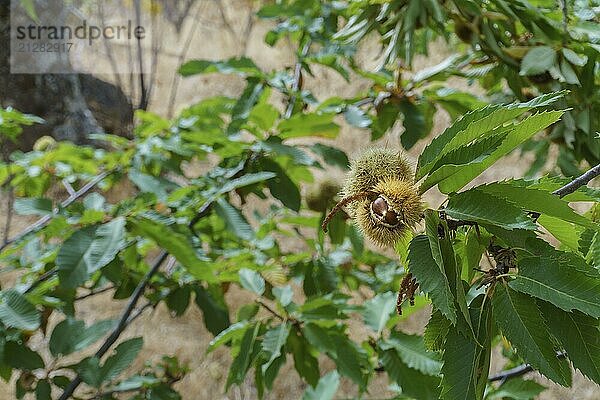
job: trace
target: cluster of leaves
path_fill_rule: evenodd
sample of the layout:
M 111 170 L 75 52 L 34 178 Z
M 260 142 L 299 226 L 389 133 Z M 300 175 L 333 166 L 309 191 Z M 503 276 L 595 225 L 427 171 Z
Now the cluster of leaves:
M 407 95 L 405 81 L 390 72 L 368 73 L 352 64 L 353 45 L 344 45 L 334 37 L 339 19 L 356 9 L 339 2 L 283 2 L 264 6 L 259 15 L 283 20 L 265 38 L 270 45 L 287 36 L 298 44 L 299 67 L 292 71 L 265 72 L 247 58 L 218 61 L 192 60 L 179 68 L 183 76 L 212 73 L 234 74 L 247 84 L 239 98 L 218 96 L 193 104 L 172 121 L 141 111 L 132 139 L 95 134 L 102 148 L 53 142 L 28 153 L 15 152 L 0 168 L 0 185 L 15 194 L 14 212 L 41 218 L 27 232 L 0 245 L 3 271 L 16 270 L 21 274 L 17 284 L 0 292 L 0 376 L 6 380 L 17 373 L 17 395 L 35 392 L 38 399 L 48 399 L 80 380 L 88 386 L 78 391 L 79 398 L 112 398 L 128 392 L 136 399 L 179 399 L 173 386 L 188 370 L 174 358 L 164 358 L 138 372 L 126 370 L 143 347 L 143 338 L 129 339 L 107 352 L 116 336 L 147 309 L 164 303 L 177 318 L 193 306 L 202 311 L 206 328 L 215 336 L 207 351 L 228 345 L 233 358 L 225 388 L 244 382 L 251 371 L 259 397 L 272 388 L 282 366 L 289 360 L 306 385 L 305 399 L 332 399 L 343 376 L 365 394 L 376 374 L 387 374 L 395 397 L 425 399 L 532 398 L 544 388 L 530 381 L 513 379 L 496 386 L 487 383 L 492 346 L 503 342 L 510 366 L 525 361 L 558 384 L 569 385 L 571 372 L 566 358 L 591 379 L 600 383 L 600 236 L 594 210 L 582 215 L 569 207 L 569 202 L 598 202 L 598 190 L 582 189 L 562 199 L 551 193 L 565 183 L 560 177 L 496 182 L 463 190 L 476 176 L 541 131 L 562 121 L 565 93 L 549 93 L 526 102 L 485 107 L 473 96 L 441 89 L 433 83 L 448 67 L 424 71 L 410 79 L 418 95 Z M 339 114 L 348 124 L 370 130 L 373 138 L 381 137 L 401 116 L 407 129 L 401 137 L 406 148 L 428 133 L 435 104 L 446 108 L 454 116 L 470 111 L 428 145 L 419 158 L 416 175 L 422 193 L 435 186 L 449 197 L 442 210 L 426 210 L 425 231 L 399 244 L 394 259 L 369 250 L 359 232 L 341 214 L 333 220 L 327 237 L 318 230 L 327 210 L 309 212 L 303 204 L 302 187 L 312 183 L 315 169 L 348 168 L 347 154 L 326 142 L 339 134 Z M 318 99 L 300 83 L 313 64 L 327 65 L 347 75 L 349 67 L 375 82 L 366 97 Z M 77 312 L 77 303 L 108 290 L 114 299 L 136 299 L 142 292 L 145 303 L 119 321 L 99 321 L 87 326 Z M 396 313 L 396 291 L 409 269 L 423 294 L 400 317 Z M 398 322 L 431 301 L 434 309 L 424 337 L 400 331 Z M 13 110 L 11 118 L 0 121 L 1 131 L 19 132 L 16 124 L 38 122 Z M 226 299 L 234 284 L 249 300 L 243 307 L 231 310 Z M 363 324 L 369 334 L 359 338 L 349 336 L 349 320 Z M 476 272 L 487 256 L 494 259 L 495 275 Z M 57 203 L 51 194 L 62 184 L 70 194 L 66 201 Z M 129 184 L 136 189 L 130 197 L 120 198 L 114 194 Z M 554 249 L 540 232 L 541 226 L 561 244 Z M 282 96 L 290 102 L 283 113 L 274 100 Z M 327 373 L 323 367 L 326 357 L 336 366 Z M 103 342 L 95 356 L 88 356 L 102 338 Z M 47 338 L 48 352 L 38 345 Z
M 600 163 L 600 142 L 596 134 L 600 130 L 599 109 L 600 105 L 598 59 L 600 37 L 598 3 L 594 1 L 555 0 L 517 1 L 494 0 L 485 2 L 466 0 L 356 0 L 340 2 L 282 0 L 263 8 L 259 16 L 284 19 L 269 35 L 269 43 L 273 43 L 285 32 L 306 41 L 310 40 L 323 46 L 313 54 L 308 54 L 305 60 L 329 66 L 348 79 L 349 69 L 373 82 L 367 97 L 378 116 L 371 125 L 373 138 L 380 137 L 400 116 L 405 129 L 400 137 L 403 147 L 410 148 L 418 140 L 429 134 L 437 105 L 442 108 L 454 118 L 481 105 L 481 100 L 474 96 L 448 87 L 446 81 L 451 77 L 463 78 L 468 84 L 477 83 L 486 91 L 486 101 L 501 103 L 515 100 L 526 101 L 537 95 L 567 89 L 571 91 L 556 107 L 566 110 L 562 119 L 546 129 L 545 134 L 526 143 L 522 150 L 533 152 L 536 160 L 528 173 L 529 178 L 535 176 L 545 167 L 551 142 L 557 143 L 560 150 L 557 165 L 565 176 L 579 175 L 580 161 L 585 160 L 591 165 Z M 380 69 L 377 73 L 362 71 L 354 61 L 356 45 L 374 34 L 380 36 L 382 45 Z M 429 53 L 431 43 L 437 39 L 451 43 L 456 53 L 434 67 L 412 73 L 410 69 L 415 55 Z

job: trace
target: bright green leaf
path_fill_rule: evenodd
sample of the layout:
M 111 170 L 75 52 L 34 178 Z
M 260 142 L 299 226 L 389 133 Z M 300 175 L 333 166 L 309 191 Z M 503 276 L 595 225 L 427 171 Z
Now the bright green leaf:
M 454 323 L 456 322 L 456 310 L 454 304 L 454 298 L 450 288 L 448 280 L 444 273 L 434 259 L 427 236 L 421 235 L 414 237 L 409 247 L 409 269 L 419 284 L 421 290 L 429 295 L 433 303 L 448 319 Z
M 518 207 L 507 201 L 482 191 L 476 188 L 451 196 L 448 204 L 444 211 L 450 217 L 458 220 L 462 220 L 492 224 L 509 230 L 518 229 L 534 230 L 537 227 L 528 215 Z
M 340 377 L 337 371 L 335 370 L 325 375 L 325 376 L 320 379 L 316 387 L 317 388 L 308 387 L 303 395 L 302 400 L 329 400 L 333 399 L 339 385 L 340 381 Z
M 550 334 L 537 306 L 531 297 L 513 290 L 505 284 L 496 284 L 492 300 L 494 317 L 498 326 L 506 337 L 517 350 L 518 354 L 527 362 L 551 380 L 564 386 L 568 386 L 571 381 L 570 369 L 567 363 L 557 358 L 552 342 L 549 340 Z
M 15 328 L 22 330 L 35 331 L 40 325 L 40 316 L 34 305 L 33 305 L 20 293 L 13 289 L 11 289 L 1 292 L 0 303 L 0 320 L 6 327 Z
M 541 310 L 552 334 L 556 337 L 563 346 L 574 366 L 580 370 L 587 377 L 595 382 L 600 384 L 600 328 L 598 320 L 577 311 L 571 312 L 566 312 L 546 302 L 539 302 Z
M 379 335 L 387 323 L 392 313 L 395 312 L 397 295 L 391 292 L 386 292 L 378 294 L 364 303 L 364 309 L 362 313 L 365 323 Z
M 62 285 L 68 288 L 74 288 L 87 280 L 91 274 L 110 263 L 125 244 L 125 221 L 124 217 L 118 217 L 108 223 L 102 225 L 83 228 L 76 232 L 62 244 L 56 260 L 58 268 L 58 274 Z
M 596 318 L 600 318 L 600 279 L 590 276 L 568 264 L 549 257 L 528 257 L 519 261 L 519 273 L 514 280 L 510 282 L 511 288 L 538 298 L 545 300 L 566 311 L 578 310 Z
M 556 54 L 555 50 L 547 46 L 539 46 L 533 48 L 527 52 L 521 63 L 520 74 L 526 76 L 537 75 L 551 70 L 554 66 L 556 62 Z
M 246 289 L 251 291 L 259 295 L 263 294 L 265 290 L 265 281 L 263 277 L 257 272 L 246 268 L 242 268 L 239 272 L 240 282 L 242 286 Z

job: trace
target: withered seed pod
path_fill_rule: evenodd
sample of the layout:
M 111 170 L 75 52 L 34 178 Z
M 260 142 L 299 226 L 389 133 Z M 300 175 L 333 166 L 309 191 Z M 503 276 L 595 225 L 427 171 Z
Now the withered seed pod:
M 353 161 L 341 194 L 343 198 L 333 210 L 323 224 L 324 230 L 333 214 L 346 205 L 349 213 L 364 235 L 380 246 L 393 246 L 402 238 L 405 233 L 420 221 L 423 210 L 423 205 L 417 188 L 414 183 L 413 175 L 409 163 L 398 151 L 380 148 L 375 148 L 366 151 L 359 157 Z

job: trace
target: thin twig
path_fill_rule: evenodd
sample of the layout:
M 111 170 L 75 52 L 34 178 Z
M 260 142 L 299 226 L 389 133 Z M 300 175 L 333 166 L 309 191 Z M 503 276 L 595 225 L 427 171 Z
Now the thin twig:
M 533 371 L 533 368 L 528 364 L 523 364 L 516 367 L 502 372 L 496 375 L 494 375 L 488 378 L 489 382 L 501 381 L 503 382 L 511 378 L 521 376 L 529 372 Z M 557 358 L 566 358 L 567 356 L 565 351 L 556 353 Z
M 128 324 L 132 323 L 135 320 L 142 315 L 145 310 L 149 308 L 154 306 L 155 304 L 151 302 L 148 302 L 141 307 L 136 310 L 131 316 L 128 321 Z
M 283 321 L 287 318 L 284 317 L 278 313 L 274 310 L 261 299 L 257 299 L 256 302 L 268 311 L 273 315 L 279 319 Z
M 148 106 L 148 94 L 145 81 L 145 73 L 143 59 L 143 53 L 141 41 L 141 38 L 137 37 L 137 50 L 139 73 L 140 95 L 140 99 L 138 109 L 146 110 Z M 139 27 L 141 24 L 141 7 L 140 0 L 135 0 L 134 6 L 135 8 L 135 13 L 136 23 Z
M 158 271 L 160 267 L 167 258 L 168 256 L 168 252 L 163 250 L 154 262 L 151 268 L 144 277 L 138 284 L 131 297 L 117 325 L 110 335 L 105 341 L 98 351 L 94 355 L 99 359 L 106 353 L 117 340 L 131 322 L 130 317 L 139 299 L 143 294 L 150 280 Z M 65 389 L 59 399 L 60 400 L 67 400 L 82 382 L 81 376 L 78 374 L 75 378 Z
M 294 93 L 290 98 L 286 112 L 284 116 L 285 119 L 289 119 L 291 117 L 297 98 L 296 92 L 301 89 L 302 83 L 302 62 L 308 53 L 309 50 L 312 43 L 310 38 L 305 44 L 297 61 L 295 65 L 294 76 L 294 80 L 292 86 L 292 92 Z
M 560 0 L 562 12 L 562 25 L 564 32 L 563 38 L 563 42 L 565 45 L 569 37 L 568 26 L 568 18 L 569 20 L 568 11 L 567 0 Z
M 47 271 L 38 278 L 33 282 L 30 285 L 25 291 L 24 293 L 29 293 L 32 291 L 42 283 L 48 280 L 54 276 L 57 272 L 57 268 L 56 267 Z
M 65 179 L 64 179 L 61 181 L 69 196 L 73 196 L 75 193 L 76 192 L 70 183 Z
M 207 215 L 210 210 L 211 207 L 214 200 L 211 200 L 204 203 L 204 204 L 199 210 L 189 223 L 188 226 L 192 231 L 195 235 L 196 233 L 193 227 L 198 222 L 205 216 Z
M 189 32 L 181 52 L 179 55 L 177 65 L 182 65 L 188 52 L 197 29 L 201 24 L 193 22 L 198 20 L 201 13 L 204 9 L 205 3 L 200 3 L 197 7 L 196 12 L 192 20 L 192 25 Z M 173 114 L 176 97 L 181 77 L 178 71 L 174 71 L 172 80 L 169 100 L 167 112 L 167 115 L 171 118 Z
M 250 39 L 251 33 L 254 26 L 254 21 L 255 21 L 254 17 L 255 13 L 251 5 L 247 20 L 246 25 L 242 34 L 241 41 L 241 55 L 245 56 L 247 52 L 248 46 Z
M 223 23 L 225 27 L 225 28 L 234 40 L 235 40 L 237 35 L 231 24 L 229 22 L 225 12 L 224 5 L 222 1 L 223 0 L 215 0 Z
M 14 190 L 12 186 L 10 186 L 11 177 L 8 181 L 9 185 L 8 192 L 7 206 L 6 215 L 3 238 L 2 242 L 4 246 L 8 243 L 13 214 L 14 198 Z
M 55 208 L 52 213 L 41 218 L 31 225 L 30 225 L 14 237 L 5 241 L 0 247 L 0 252 L 9 245 L 22 239 L 31 233 L 40 229 L 49 223 L 58 213 L 61 208 L 66 208 L 81 197 L 88 193 L 91 190 L 99 183 L 108 176 L 117 170 L 110 170 L 108 171 L 102 172 L 76 192 L 61 203 L 60 208 Z
M 113 50 L 112 41 L 108 40 L 103 40 L 104 45 L 106 52 L 107 57 L 111 66 L 112 71 L 112 75 L 116 81 L 116 86 L 121 89 L 124 88 L 122 80 L 119 71 L 118 65 L 115 58 Z M 98 3 L 98 11 L 100 18 L 102 26 L 107 26 L 106 20 L 106 16 L 104 8 L 104 2 L 100 1 Z
M 267 304 L 260 298 L 258 298 L 257 300 L 256 298 L 256 303 L 260 305 L 277 318 L 284 322 L 288 321 L 294 325 L 300 325 L 300 322 L 296 319 L 288 316 L 284 316 L 279 313 L 272 308 Z
M 563 197 L 574 192 L 581 187 L 586 185 L 590 181 L 594 178 L 600 175 L 600 164 L 598 164 L 580 176 L 569 183 L 551 193 L 557 195 L 562 198 Z
M 161 53 L 162 49 L 162 41 L 157 38 L 162 37 L 163 33 L 162 28 L 163 30 L 162 24 L 157 24 L 157 14 L 152 13 L 151 19 L 152 29 L 153 32 L 151 36 L 151 63 L 149 77 L 148 81 L 147 96 L 147 109 L 149 106 L 149 104 L 152 97 L 155 86 L 158 67 L 159 54 Z
M 106 292 L 111 290 L 115 288 L 114 284 L 97 290 L 92 290 L 88 293 L 77 297 L 73 300 L 78 301 L 83 300 Z

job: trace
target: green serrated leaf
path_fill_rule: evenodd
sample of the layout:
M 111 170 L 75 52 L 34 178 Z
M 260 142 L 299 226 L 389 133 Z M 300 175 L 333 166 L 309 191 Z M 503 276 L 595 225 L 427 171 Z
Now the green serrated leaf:
M 600 232 L 596 232 L 593 237 L 586 257 L 586 260 L 598 270 L 600 271 Z
M 571 312 L 566 312 L 546 302 L 540 301 L 538 303 L 551 332 L 559 341 L 562 344 L 574 366 L 590 379 L 600 384 L 600 332 L 598 320 L 577 311 Z
M 366 385 L 365 377 L 362 371 L 363 366 L 367 363 L 366 355 L 356 347 L 356 344 L 347 337 L 345 333 L 341 332 L 338 328 L 324 328 L 312 323 L 306 323 L 303 328 L 303 332 L 308 341 L 318 349 L 331 357 L 335 362 L 339 372 L 350 379 L 362 388 Z
M 107 382 L 113 380 L 135 360 L 143 345 L 143 339 L 140 337 L 136 337 L 120 343 L 115 349 L 114 354 L 109 357 L 104 363 L 100 369 L 100 373 L 101 377 L 100 382 Z
M 518 229 L 535 230 L 537 226 L 526 213 L 518 207 L 507 201 L 482 191 L 476 188 L 451 196 L 447 206 L 444 210 L 447 215 L 454 219 L 493 224 L 508 230 Z
M 186 236 L 172 229 L 166 225 L 147 218 L 136 218 L 129 221 L 133 226 L 139 235 L 144 236 L 153 240 L 161 247 L 167 251 L 191 274 L 196 278 L 211 283 L 216 282 L 216 277 L 214 276 L 212 263 L 200 260 L 190 242 Z
M 421 290 L 429 295 L 435 307 L 441 311 L 452 323 L 456 323 L 456 309 L 454 305 L 454 297 L 451 291 L 448 280 L 444 272 L 441 271 L 438 263 L 434 260 L 428 238 L 422 234 L 413 238 L 409 247 L 409 269 L 419 284 Z
M 410 335 L 397 331 L 393 331 L 389 338 L 382 343 L 381 348 L 384 350 L 394 348 L 401 359 L 408 367 L 417 370 L 426 375 L 437 376 L 440 374 L 442 364 L 437 353 L 431 352 L 426 349 L 424 343 L 424 337 L 417 335 Z
M 595 318 L 600 318 L 600 279 L 588 275 L 573 266 L 549 257 L 528 257 L 519 261 L 519 273 L 514 280 L 510 282 L 510 287 L 523 293 L 545 300 L 566 311 L 578 310 Z
M 433 118 L 434 108 L 430 103 L 426 102 L 415 104 L 408 100 L 402 100 L 399 105 L 400 110 L 403 115 L 402 123 L 405 129 L 400 136 L 401 143 L 404 149 L 410 149 L 421 139 L 427 136 L 429 133 L 433 124 Z
M 166 299 L 166 303 L 170 311 L 176 316 L 180 316 L 184 314 L 188 307 L 190 302 L 191 288 L 188 284 L 187 286 L 177 287 L 173 290 L 169 294 Z
M 513 290 L 505 284 L 496 284 L 492 301 L 495 321 L 502 332 L 515 348 L 521 357 L 548 378 L 564 386 L 568 386 L 571 381 L 570 369 L 567 363 L 557 358 L 552 342 L 548 340 L 550 334 L 537 306 L 531 297 Z
M 413 398 L 423 400 L 438 400 L 440 392 L 439 386 L 440 378 L 422 374 L 418 371 L 408 367 L 402 360 L 398 354 L 393 348 L 387 350 L 380 350 L 380 359 L 382 364 L 390 379 L 398 384 L 402 388 L 402 393 Z
M 279 112 L 273 105 L 266 103 L 260 103 L 251 110 L 248 119 L 253 122 L 264 131 L 270 130 L 274 125 L 277 120 L 280 116 Z
M 554 93 L 549 93 L 538 97 L 526 103 L 519 103 L 506 106 L 495 105 L 476 110 L 465 115 L 432 141 L 424 150 L 419 158 L 416 178 L 420 179 L 429 173 L 437 161 L 443 157 L 449 152 L 455 149 L 470 143 L 475 139 L 486 136 L 505 123 L 534 108 L 546 106 L 557 100 L 564 95 L 565 92 L 558 92 Z M 537 126 L 538 130 L 543 128 Z
M 372 135 L 371 133 L 371 138 L 373 141 L 379 139 L 384 136 L 387 131 L 393 126 L 397 119 L 400 112 L 399 107 L 395 104 L 391 102 L 386 102 L 378 109 L 377 114 L 371 127 Z
M 425 347 L 431 351 L 441 351 L 450 327 L 451 323 L 437 308 L 432 314 L 426 327 L 423 338 Z
M 447 179 L 455 174 L 459 174 L 464 170 L 479 163 L 494 152 L 501 144 L 507 135 L 506 129 L 502 128 L 495 133 L 485 138 L 454 149 L 436 162 L 432 169 L 433 172 L 424 180 L 419 189 L 421 194 L 438 183 Z
M 39 313 L 33 304 L 32 304 L 20 293 L 13 289 L 9 289 L 1 292 L 0 303 L 0 321 L 7 327 L 30 331 L 34 331 L 38 329 L 40 325 L 40 317 Z
M 59 278 L 62 285 L 68 288 L 74 288 L 87 280 L 91 274 L 110 263 L 125 244 L 125 218 L 118 217 L 110 222 L 102 225 L 83 228 L 76 232 L 64 242 L 59 251 L 56 260 Z
M 281 121 L 278 127 L 280 132 L 279 136 L 283 139 L 311 136 L 322 137 L 332 139 L 338 136 L 340 127 L 332 121 L 337 114 L 329 113 L 331 114 L 297 114 L 286 120 Z
M 234 58 L 224 61 L 193 60 L 185 63 L 179 68 L 179 73 L 185 77 L 197 74 L 212 73 L 217 72 L 225 74 L 236 74 L 244 76 L 251 76 L 260 77 L 264 74 L 262 72 L 251 59 L 244 57 L 239 58 Z
M 582 226 L 589 227 L 595 226 L 592 222 L 586 218 L 576 213 L 569 207 L 568 202 L 550 193 L 552 192 L 520 186 L 518 182 L 509 181 L 497 182 L 486 185 L 478 186 L 477 189 L 505 199 L 525 210 L 538 212 L 538 213 L 558 218 L 562 220 L 578 224 Z
M 365 128 L 371 125 L 371 120 L 365 112 L 359 108 L 353 105 L 348 105 L 345 110 L 344 115 L 346 120 L 349 124 L 359 128 Z
M 470 182 L 498 160 L 516 148 L 522 143 L 530 138 L 535 134 L 559 120 L 564 111 L 549 111 L 535 114 L 528 117 L 525 120 L 515 123 L 512 129 L 508 132 L 506 137 L 498 148 L 497 148 L 488 156 L 477 162 L 470 163 L 468 167 L 438 183 L 438 188 L 444 193 L 449 193 L 454 192 L 460 189 Z
M 293 298 L 293 291 L 291 285 L 287 285 L 282 287 L 275 287 L 271 290 L 276 299 L 278 300 L 282 307 L 286 307 L 292 302 Z
M 549 71 L 553 68 L 556 62 L 556 53 L 554 49 L 548 46 L 538 46 L 529 50 L 521 62 L 520 75 L 528 76 L 540 74 L 544 72 Z
M 44 368 L 45 364 L 41 356 L 23 343 L 19 343 L 12 341 L 7 341 L 4 345 L 4 362 L 9 366 L 15 368 L 29 371 Z
M 349 166 L 349 161 L 348 157 L 345 152 L 337 148 L 318 143 L 311 146 L 311 150 L 322 157 L 325 163 L 347 170 Z
M 207 353 L 211 352 L 222 345 L 236 339 L 241 338 L 245 331 L 249 323 L 248 321 L 241 321 L 233 324 L 223 330 L 219 333 L 211 340 L 207 349 Z
M 289 335 L 287 344 L 288 350 L 292 353 L 294 361 L 294 366 L 299 375 L 307 381 L 311 386 L 315 387 L 320 378 L 318 359 L 310 352 L 314 349 L 300 333 L 296 327 L 293 327 Z
M 447 336 L 444 348 L 444 353 L 443 357 L 444 363 L 441 370 L 443 377 L 441 385 L 442 387 L 441 398 L 445 400 L 466 400 L 477 399 L 476 392 L 476 387 L 477 345 L 463 336 L 456 329 L 451 328 Z
M 52 200 L 45 198 L 20 198 L 15 200 L 13 206 L 16 213 L 20 215 L 38 215 L 42 216 L 49 215 L 53 213 L 53 207 Z
M 259 295 L 263 294 L 265 290 L 265 281 L 263 277 L 257 272 L 253 270 L 243 268 L 239 270 L 240 284 L 246 289 L 251 291 Z
M 51 393 L 51 387 L 50 383 L 46 380 L 40 380 L 37 384 L 35 392 L 36 394 L 36 400 L 52 400 Z
M 250 366 L 251 361 L 253 354 L 253 350 L 262 324 L 257 323 L 253 326 L 249 326 L 246 330 L 240 344 L 239 352 L 231 365 L 226 385 L 226 389 L 227 391 L 232 384 L 238 384 L 242 383 Z
M 252 228 L 240 211 L 234 207 L 229 202 L 220 196 L 214 204 L 215 211 L 220 218 L 224 221 L 228 230 L 235 234 L 239 238 L 247 241 L 252 240 L 255 236 L 254 230 Z
M 197 285 L 195 288 L 195 301 L 198 307 L 202 310 L 204 322 L 207 329 L 215 336 L 230 326 L 229 312 L 220 292 L 220 285 L 217 290 L 210 286 L 207 290 L 203 286 Z
M 331 400 L 334 396 L 337 391 L 340 381 L 340 377 L 337 371 L 335 370 L 330 372 L 321 378 L 315 388 L 309 387 L 306 390 L 301 400 Z
M 385 292 L 377 295 L 371 299 L 367 300 L 364 304 L 362 313 L 365 323 L 379 335 L 386 325 L 391 315 L 396 310 L 396 303 L 397 295 L 391 292 Z
M 77 351 L 83 350 L 103 337 L 114 325 L 114 321 L 109 320 L 97 322 L 86 328 L 84 321 L 67 318 L 56 325 L 51 335 L 49 343 L 49 349 L 54 356 L 63 355 L 67 355 Z
M 518 378 L 513 378 L 508 380 L 498 387 L 498 389 L 490 393 L 486 398 L 486 400 L 503 400 L 507 398 L 515 400 L 532 400 L 536 399 L 538 395 L 547 388 L 531 380 L 525 380 Z
M 262 343 L 262 350 L 266 353 L 269 358 L 267 362 L 261 366 L 262 372 L 266 373 L 267 370 L 281 354 L 281 348 L 287 341 L 290 330 L 290 325 L 287 323 L 283 323 L 271 329 L 266 332 Z
M 537 222 L 545 228 L 551 234 L 565 246 L 573 251 L 577 252 L 579 248 L 579 243 L 580 235 L 582 230 L 581 226 L 565 221 L 559 218 L 552 217 L 545 215 L 540 215 Z
M 260 166 L 262 170 L 270 171 L 276 173 L 275 177 L 267 181 L 267 185 L 272 195 L 283 203 L 287 207 L 295 211 L 299 211 L 301 204 L 301 195 L 297 185 L 292 180 L 282 167 L 276 162 L 267 158 L 262 158 L 260 162 Z
M 251 78 L 247 80 L 247 85 L 243 92 L 235 104 L 231 112 L 231 121 L 225 131 L 227 135 L 231 135 L 238 134 L 245 123 L 248 119 L 253 108 L 259 101 L 262 94 L 265 89 L 265 84 L 259 79 Z

